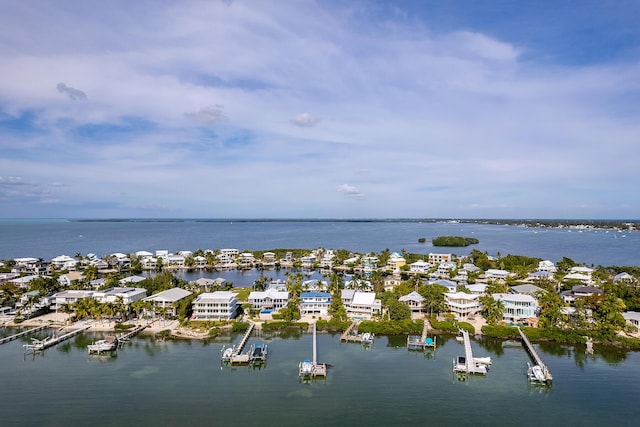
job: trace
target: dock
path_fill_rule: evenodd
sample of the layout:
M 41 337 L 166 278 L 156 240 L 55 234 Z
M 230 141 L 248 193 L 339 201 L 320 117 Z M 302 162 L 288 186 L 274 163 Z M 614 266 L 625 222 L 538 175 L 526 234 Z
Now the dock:
M 469 334 L 466 330 L 461 330 L 465 351 L 465 356 L 460 356 L 453 361 L 453 371 L 458 373 L 475 374 L 486 375 L 488 371 L 488 367 L 491 363 L 491 359 L 488 357 L 478 358 L 474 358 L 472 352 L 470 341 Z
M 222 352 L 221 361 L 224 362 L 229 362 L 233 364 L 245 364 L 251 362 L 251 357 L 254 351 L 253 347 L 246 353 L 242 353 L 245 346 L 255 327 L 255 323 L 250 323 L 248 328 L 242 338 L 238 344 L 228 348 L 223 347 L 221 351 Z
M 357 334 L 353 334 L 352 331 L 357 328 L 359 321 L 358 322 L 357 320 L 352 322 L 346 330 L 341 334 L 340 341 L 349 342 L 360 342 L 360 339 Z
M 139 325 L 130 331 L 122 334 L 117 337 L 118 342 L 123 342 L 128 340 L 143 330 L 147 328 L 147 325 Z
M 317 324 L 313 323 L 313 347 L 312 360 L 305 360 L 299 364 L 299 376 L 305 378 L 326 377 L 327 373 L 327 367 L 325 363 L 319 364 L 317 361 L 317 346 L 316 329 L 316 325 Z
M 24 344 L 23 346 L 25 354 L 34 353 L 39 351 L 43 351 L 50 347 L 54 346 L 61 342 L 65 341 L 85 331 L 91 327 L 89 326 L 85 326 L 80 328 L 59 336 L 54 335 L 43 340 L 34 340 L 33 344 Z
M 407 338 L 407 350 L 424 350 L 430 347 L 436 349 L 436 337 L 428 337 L 428 331 L 429 323 L 425 318 L 422 334 L 421 336 L 413 335 L 409 335 Z
M 535 364 L 534 366 L 529 366 L 528 372 L 528 376 L 530 380 L 550 385 L 553 380 L 553 376 L 527 337 L 522 330 L 518 326 L 518 330 L 525 348 Z
M 0 345 L 14 340 L 19 338 L 23 336 L 29 335 L 49 327 L 51 327 L 47 325 L 42 325 L 13 335 L 0 339 Z

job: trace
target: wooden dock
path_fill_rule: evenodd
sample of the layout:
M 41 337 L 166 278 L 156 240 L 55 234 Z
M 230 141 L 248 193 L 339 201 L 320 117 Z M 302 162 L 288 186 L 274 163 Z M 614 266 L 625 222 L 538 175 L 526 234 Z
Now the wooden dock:
M 521 327 L 517 327 L 522 340 L 524 346 L 530 356 L 537 366 L 539 366 L 543 377 L 535 380 L 548 384 L 551 384 L 553 380 L 553 376 L 546 365 L 541 358 L 531 343 L 528 338 L 520 328 Z
M 42 325 L 13 335 L 0 339 L 0 345 L 14 340 L 27 335 L 37 332 L 46 328 L 51 327 L 48 325 Z
M 474 358 L 472 352 L 470 341 L 469 334 L 466 330 L 461 330 L 465 351 L 465 357 L 460 356 L 453 361 L 453 371 L 460 373 L 474 374 L 487 375 L 488 367 L 491 363 L 490 358 Z
M 252 348 L 246 353 L 242 353 L 245 346 L 255 327 L 255 323 L 250 323 L 248 328 L 242 338 L 238 344 L 228 348 L 223 347 L 221 351 L 222 354 L 221 359 L 222 362 L 229 362 L 233 364 L 242 364 L 249 363 L 254 349 Z
M 25 354 L 34 353 L 39 351 L 43 351 L 48 348 L 58 344 L 59 343 L 67 340 L 85 331 L 91 327 L 89 326 L 85 326 L 83 327 L 59 336 L 54 335 L 50 337 L 43 340 L 34 340 L 34 344 L 24 344 L 23 346 Z
M 326 377 L 327 373 L 327 367 L 325 363 L 319 364 L 317 361 L 317 344 L 316 329 L 316 325 L 317 324 L 313 323 L 313 347 L 312 360 L 307 360 L 300 362 L 299 367 L 299 376 L 305 378 Z
M 352 322 L 349 326 L 342 334 L 340 338 L 340 341 L 349 342 L 360 342 L 361 338 L 356 334 L 352 334 L 352 331 L 356 328 L 359 323 L 357 320 Z
M 124 333 L 117 337 L 117 338 L 119 342 L 123 342 L 128 340 L 143 330 L 147 328 L 147 325 L 140 325 L 138 326 L 137 326 L 132 330 L 126 333 Z
M 430 338 L 428 336 L 428 331 L 429 325 L 428 320 L 425 319 L 422 334 L 421 336 L 413 335 L 409 335 L 407 338 L 407 350 L 424 350 L 429 347 L 436 348 L 436 337 Z

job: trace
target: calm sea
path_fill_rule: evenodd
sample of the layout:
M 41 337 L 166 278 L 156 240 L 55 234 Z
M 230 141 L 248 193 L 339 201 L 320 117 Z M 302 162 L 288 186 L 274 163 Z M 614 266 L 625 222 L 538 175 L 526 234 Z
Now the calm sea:
M 182 341 L 156 342 L 147 336 L 138 336 L 124 346 L 114 358 L 89 356 L 85 348 L 98 334 L 86 334 L 47 350 L 41 356 L 23 356 L 22 344 L 28 340 L 9 342 L 0 348 L 0 394 L 2 425 L 13 426 L 174 426 L 231 425 L 298 426 L 475 425 L 564 426 L 637 425 L 637 403 L 640 398 L 640 353 L 618 352 L 597 348 L 594 355 L 585 355 L 583 347 L 548 345 L 538 348 L 554 376 L 554 384 L 549 388 L 529 384 L 524 375 L 529 358 L 519 342 L 489 340 L 471 342 L 475 356 L 492 356 L 493 365 L 486 377 L 471 377 L 462 382 L 451 372 L 452 359 L 465 351 L 452 337 L 438 337 L 438 349 L 426 354 L 406 351 L 404 337 L 379 337 L 371 349 L 365 350 L 357 344 L 340 343 L 337 335 L 318 334 L 318 360 L 331 364 L 326 380 L 316 380 L 308 384 L 299 382 L 297 372 L 298 362 L 311 357 L 312 343 L 310 334 L 295 335 L 285 338 L 274 336 L 252 337 L 248 343 L 267 341 L 270 351 L 268 362 L 263 369 L 220 367 L 220 349 L 239 337 L 230 337 L 216 342 Z M 12 331 L 0 328 L 0 334 L 5 335 Z
M 516 254 L 549 259 L 555 262 L 566 256 L 586 265 L 640 265 L 640 232 L 584 231 L 561 229 L 542 229 L 470 223 L 393 222 L 301 221 L 208 221 L 186 220 L 166 222 L 80 222 L 61 219 L 19 220 L 2 219 L 0 223 L 0 259 L 31 257 L 49 259 L 62 254 L 71 255 L 93 253 L 102 256 L 116 252 L 129 253 L 141 250 L 152 251 L 164 249 L 174 252 L 181 250 L 236 248 L 240 250 L 261 250 L 279 248 L 306 248 L 348 249 L 359 252 L 379 252 L 385 249 L 399 252 L 403 249 L 411 253 L 450 252 L 464 256 L 474 248 L 494 255 Z M 480 244 L 462 248 L 437 248 L 428 243 L 418 243 L 419 238 L 424 237 L 428 239 L 443 235 L 460 235 L 479 239 Z

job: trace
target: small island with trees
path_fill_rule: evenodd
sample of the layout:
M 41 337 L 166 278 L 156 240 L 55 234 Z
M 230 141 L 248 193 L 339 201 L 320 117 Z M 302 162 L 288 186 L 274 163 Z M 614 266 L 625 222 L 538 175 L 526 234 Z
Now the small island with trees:
M 432 246 L 459 247 L 463 247 L 468 246 L 472 244 L 478 244 L 479 240 L 475 238 L 471 238 L 459 236 L 440 236 L 432 239 Z

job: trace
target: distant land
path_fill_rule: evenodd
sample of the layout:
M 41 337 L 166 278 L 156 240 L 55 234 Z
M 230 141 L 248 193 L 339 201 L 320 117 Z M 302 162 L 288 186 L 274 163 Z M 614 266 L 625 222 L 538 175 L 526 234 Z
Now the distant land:
M 85 219 L 67 219 L 72 222 L 240 222 L 345 222 L 349 223 L 362 222 L 405 222 L 428 223 L 467 223 L 488 224 L 543 228 L 565 228 L 588 229 L 614 229 L 636 231 L 640 229 L 640 220 L 576 219 L 456 219 L 434 218 L 87 218 Z

